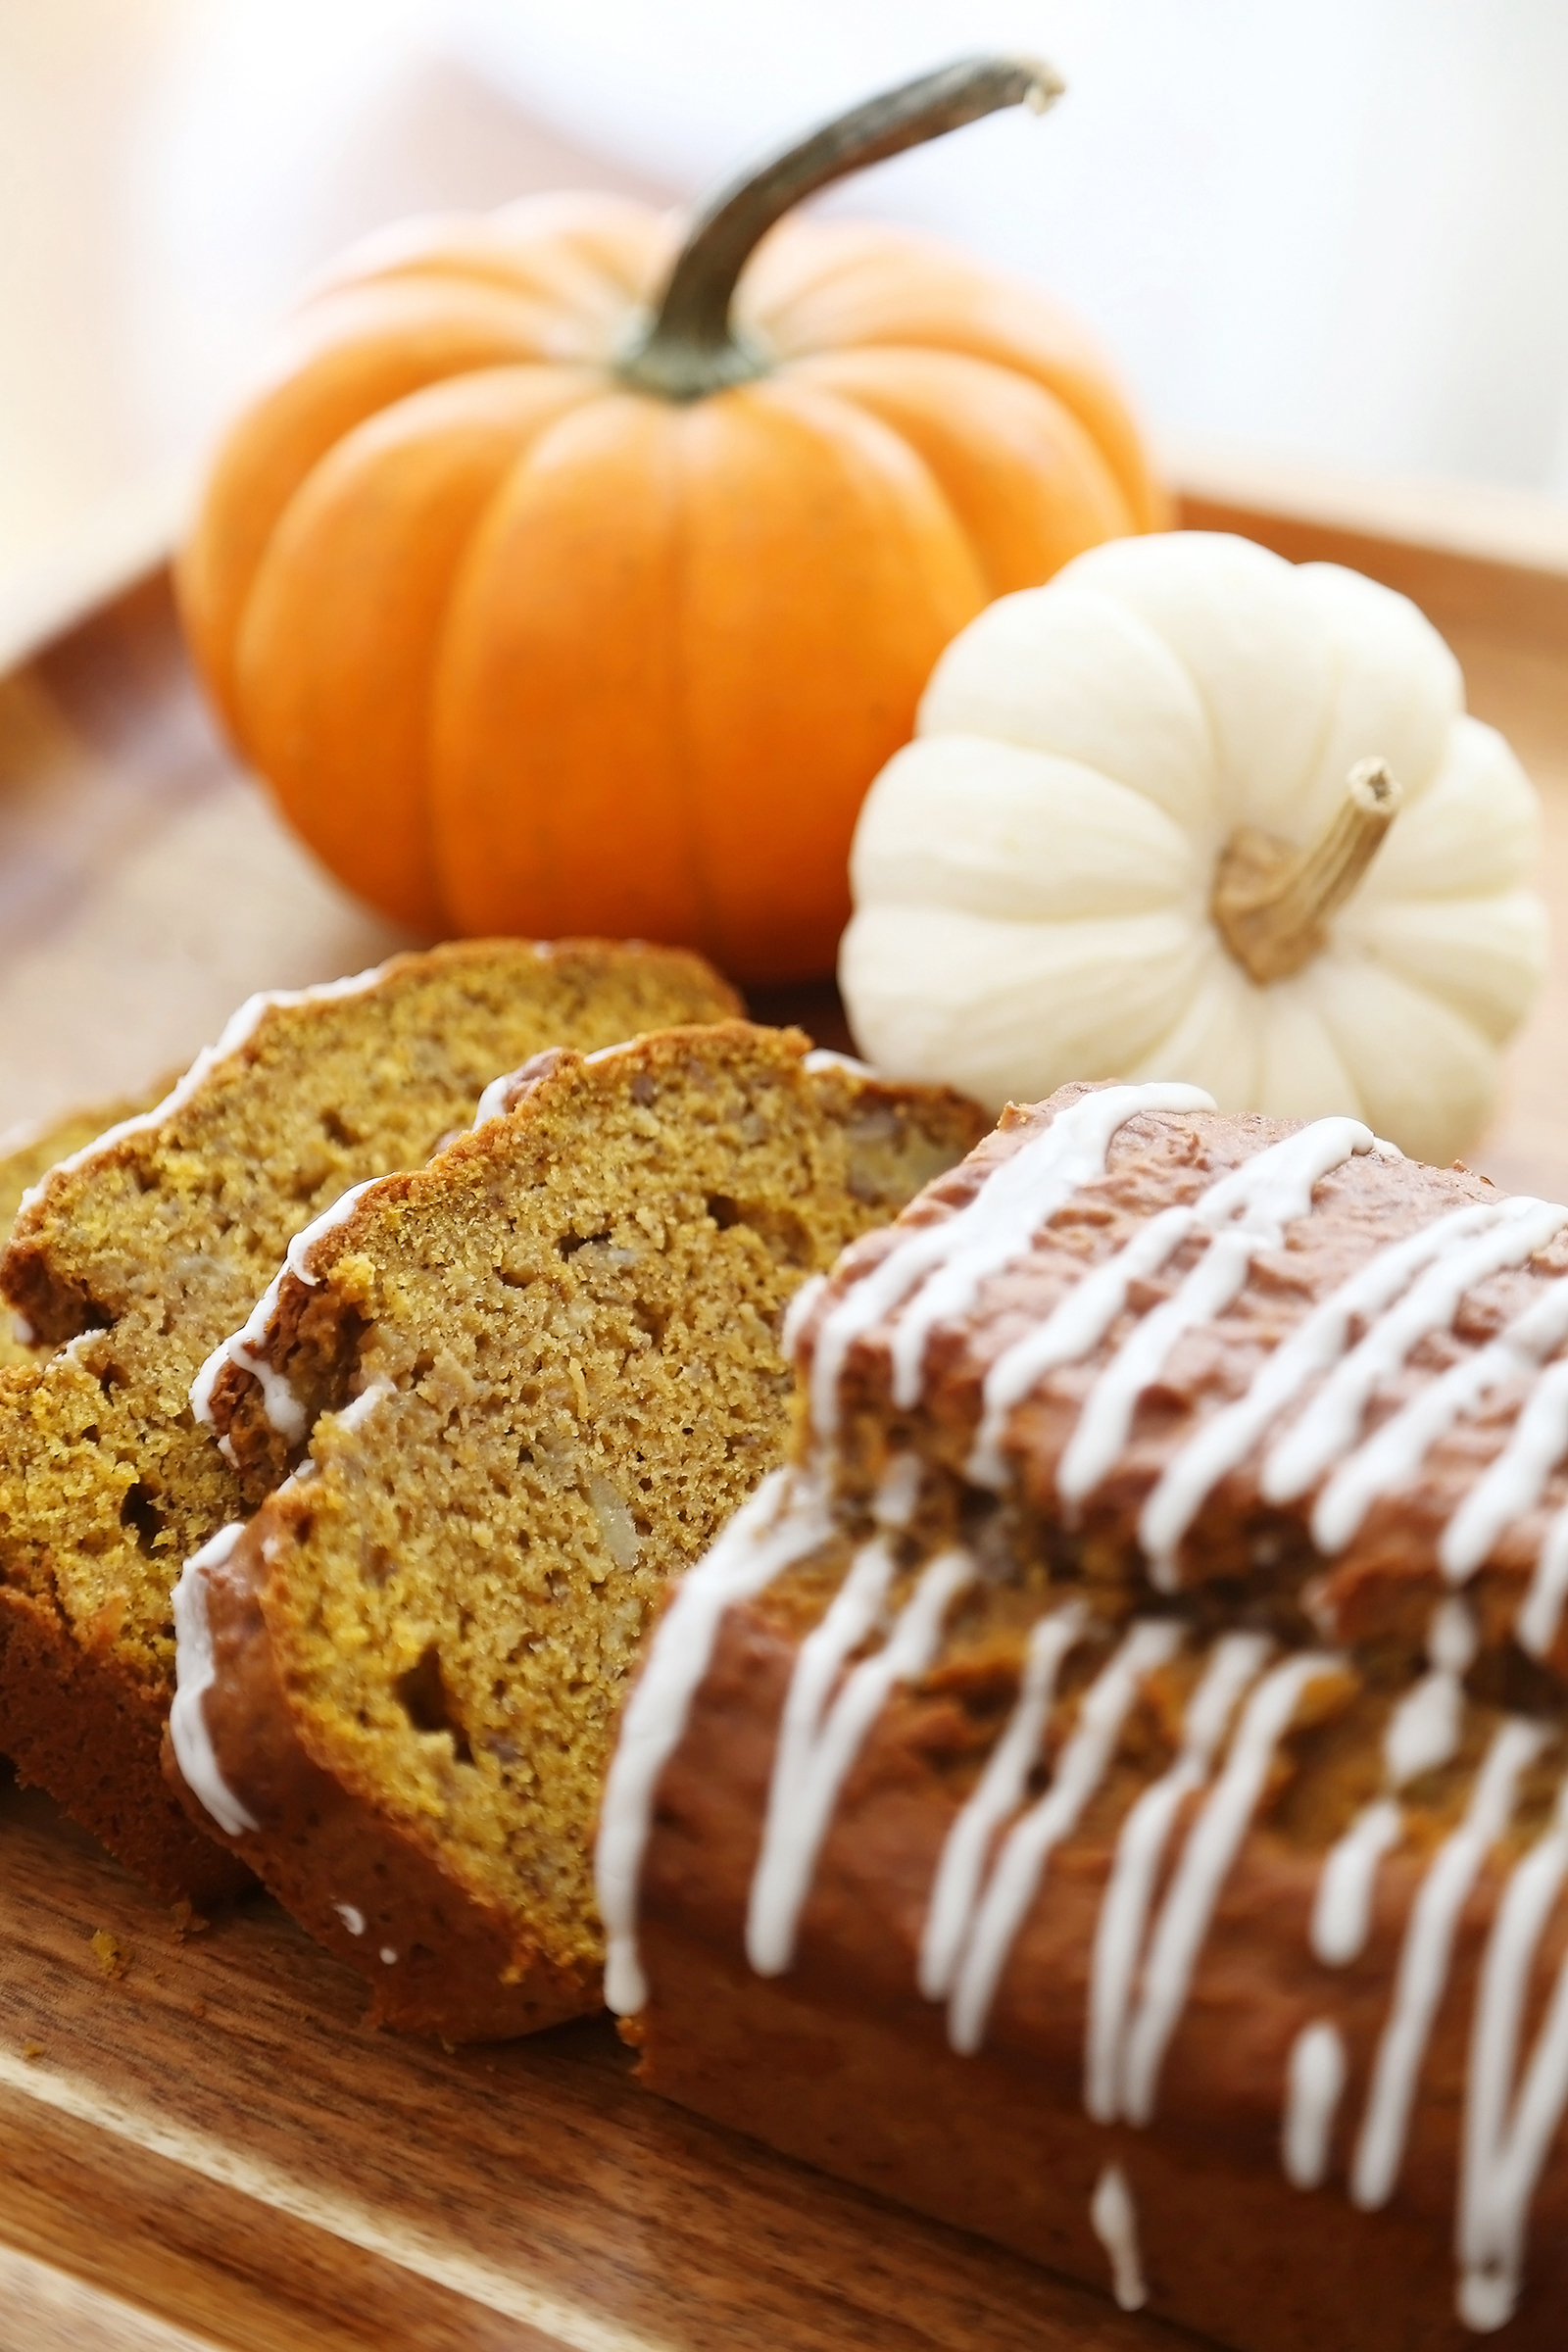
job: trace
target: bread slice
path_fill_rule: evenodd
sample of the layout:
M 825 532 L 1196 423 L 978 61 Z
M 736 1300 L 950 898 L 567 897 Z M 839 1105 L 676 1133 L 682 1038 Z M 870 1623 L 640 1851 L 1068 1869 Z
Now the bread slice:
M 0 1156 L 0 1235 L 8 1235 L 24 1194 L 37 1185 L 58 1161 L 75 1152 L 111 1127 L 150 1107 L 168 1089 L 167 1085 L 146 1098 L 119 1100 L 71 1114 L 44 1127 L 12 1136 L 8 1149 Z M 0 1371 L 12 1364 L 30 1364 L 37 1360 L 37 1345 L 29 1325 L 17 1317 L 0 1314 Z
M 619 1693 L 664 1588 L 779 1458 L 787 1436 L 790 1384 L 778 1339 L 786 1302 L 855 1236 L 892 1215 L 937 1169 L 957 1162 L 986 1124 L 975 1104 L 942 1090 L 889 1085 L 787 1033 L 735 1024 L 647 1038 L 609 1055 L 550 1054 L 520 1073 L 515 1103 L 416 1172 L 375 1185 L 313 1244 L 287 1284 L 256 1336 L 256 1353 L 314 1414 L 310 1459 L 243 1529 L 229 1530 L 188 1567 L 178 1595 L 180 1690 L 170 1740 L 196 1818 L 211 1818 L 307 1928 L 369 1977 L 379 2021 L 459 2040 L 521 2033 L 599 2005 L 602 1951 L 590 1882 L 589 1841 Z
M 296 1231 L 357 1181 L 423 1160 L 450 1132 L 468 1124 L 485 1084 L 548 1043 L 606 1046 L 641 1029 L 730 1015 L 735 997 L 700 959 L 668 951 L 587 942 L 504 942 L 454 944 L 318 991 L 252 1000 L 164 1102 L 58 1165 L 21 1205 L 0 1271 L 0 1287 L 56 1355 L 2 1376 L 0 1421 L 0 1748 L 166 1895 L 205 1898 L 235 1878 L 232 1861 L 193 1833 L 161 1778 L 159 1751 L 174 1670 L 172 1591 L 184 1559 L 240 1507 L 236 1478 L 187 1405 L 191 1378 L 217 1341 L 242 1318 Z

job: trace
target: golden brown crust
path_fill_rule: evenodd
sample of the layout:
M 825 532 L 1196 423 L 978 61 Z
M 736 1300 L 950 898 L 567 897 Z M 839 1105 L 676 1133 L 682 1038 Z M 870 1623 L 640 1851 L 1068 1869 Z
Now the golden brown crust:
M 498 1908 L 457 1881 L 427 1844 L 408 1835 L 346 1777 L 323 1770 L 312 1752 L 309 1719 L 291 1706 L 276 1666 L 267 1621 L 266 1512 L 248 1527 L 226 1562 L 206 1578 L 217 1682 L 204 1710 L 220 1771 L 260 1831 L 224 1840 L 317 1939 L 369 1979 L 372 2024 L 456 2041 L 513 2037 L 590 2012 L 601 2004 L 597 1973 L 565 1971 L 552 1964 Z M 166 1729 L 163 1767 L 168 1784 L 196 1829 L 222 1836 L 179 1773 Z M 344 1912 L 364 1923 L 353 1935 Z
M 1410 1907 L 1427 1856 L 1412 1846 L 1389 1857 L 1379 1875 L 1372 1928 L 1364 1952 L 1348 1967 L 1330 1970 L 1312 1956 L 1307 1929 L 1323 1854 L 1265 1823 L 1255 1824 L 1228 1875 L 1183 2021 L 1160 2079 L 1159 2123 L 1215 2134 L 1239 2161 L 1277 2164 L 1281 2090 L 1295 2035 L 1331 2004 L 1351 2060 L 1342 2119 L 1358 2115 Z M 919 1936 L 939 1858 L 959 1802 L 932 1759 L 945 1733 L 940 1695 L 903 1690 L 886 1705 L 847 1782 L 804 1909 L 793 1980 L 803 1991 L 904 2019 L 921 2041 L 945 2047 L 944 2013 L 916 1991 Z M 783 1702 L 799 1648 L 755 1602 L 729 1611 L 682 1742 L 659 1785 L 658 1821 L 642 1879 L 644 1913 L 739 1953 Z M 986 2047 L 1041 2066 L 1069 2109 L 1080 2107 L 1090 1959 L 1118 1829 L 1142 1778 L 1113 1789 L 1053 1853 L 1043 1890 L 1015 1941 L 991 2016 Z M 1458 2116 L 1476 1971 L 1504 1873 L 1491 1867 L 1477 1883 L 1423 2077 L 1399 2201 L 1446 2220 L 1451 2210 Z M 1568 2220 L 1568 2164 L 1561 2165 L 1539 2208 L 1544 2221 Z M 1543 1948 L 1542 1972 L 1549 1978 L 1568 1943 L 1568 1915 Z M 1336 2172 L 1343 2173 L 1349 2150 L 1338 2142 Z
M 803 1912 L 797 1961 L 778 1981 L 756 1976 L 745 1961 L 746 1915 L 782 1707 L 799 1647 L 755 1601 L 730 1610 L 679 1747 L 663 1774 L 641 1883 L 640 1940 L 652 1996 L 636 2032 L 647 2085 L 781 2148 L 1103 2286 L 1107 2262 L 1087 2222 L 1100 2169 L 1120 2161 L 1137 2190 L 1153 2309 L 1222 2341 L 1302 2352 L 1338 2343 L 1383 2352 L 1388 2344 L 1459 2345 L 1449 2246 L 1470 2028 L 1480 1962 L 1505 1875 L 1489 1866 L 1468 1902 L 1421 2082 L 1396 2207 L 1369 2218 L 1354 2213 L 1342 2186 L 1423 1856 L 1396 1853 L 1380 1874 L 1372 1933 L 1361 1958 L 1332 1972 L 1313 1958 L 1306 1934 L 1322 1854 L 1260 1825 L 1250 1835 L 1227 1881 L 1161 2080 L 1155 2131 L 1105 2130 L 1084 2114 L 1083 2073 L 1090 1959 L 1121 1812 L 1102 1805 L 1052 1855 L 1046 1886 L 1018 1936 L 980 2055 L 959 2057 L 947 2044 L 945 2011 L 916 1992 L 918 1942 L 942 1843 L 958 1808 L 930 1761 L 940 1700 L 905 1690 L 885 1708 L 846 1785 Z M 1279 2158 L 1282 2091 L 1297 2033 L 1331 2008 L 1350 2062 L 1329 2183 L 1310 2201 L 1285 2181 Z M 1537 2190 L 1528 2292 L 1505 2344 L 1530 2348 L 1553 2338 L 1568 2275 L 1568 2158 L 1558 2154 Z M 1549 1984 L 1568 1949 L 1568 1914 L 1560 1909 L 1541 1951 L 1541 1979 Z M 1388 2291 L 1351 2291 L 1366 2262 L 1380 2264 Z M 1390 2273 L 1402 2248 L 1420 2263 Z M 1201 2214 L 1203 2244 L 1188 2243 Z
M 167 1702 L 128 1681 L 112 1651 L 83 1648 L 45 1601 L 0 1586 L 0 1718 L 6 1726 L 6 1748 L 24 1781 L 41 1785 L 75 1819 L 166 1899 L 207 1904 L 227 1900 L 252 1885 L 252 1874 L 238 1858 L 224 1853 L 188 1820 L 163 1779 L 160 1755 Z
M 649 1918 L 642 1943 L 655 1993 L 642 2022 L 640 2078 L 647 2087 L 724 2126 L 1106 2291 L 1110 2266 L 1088 2219 L 1094 2190 L 1107 2162 L 1120 2164 L 1135 2199 L 1151 2310 L 1212 2342 L 1292 2352 L 1474 2352 L 1478 2341 L 1454 2318 L 1449 2230 L 1400 2206 L 1364 2215 L 1331 2189 L 1307 2196 L 1285 2181 L 1275 2152 L 1255 2163 L 1201 2129 L 1147 2133 L 1093 2126 L 1052 2071 L 1012 2049 L 959 2059 L 926 2023 L 849 2001 L 840 1990 L 791 1978 L 756 1980 L 739 1955 L 659 1914 Z M 1540 2230 L 1526 2293 L 1511 2327 L 1494 2340 L 1508 2352 L 1556 2352 L 1568 2291 L 1568 2231 Z

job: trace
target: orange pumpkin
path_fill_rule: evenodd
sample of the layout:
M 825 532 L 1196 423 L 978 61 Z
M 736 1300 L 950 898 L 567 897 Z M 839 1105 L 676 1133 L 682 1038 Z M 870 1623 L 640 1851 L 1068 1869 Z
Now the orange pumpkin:
M 1047 298 L 930 239 L 891 227 L 790 220 L 752 251 L 791 203 L 845 172 L 1054 84 L 1038 65 L 981 59 L 870 102 L 752 175 L 709 207 L 681 248 L 669 220 L 605 195 L 534 198 L 491 216 L 418 222 L 362 248 L 303 305 L 262 388 L 220 448 L 178 576 L 183 617 L 200 666 L 238 746 L 317 854 L 364 898 L 422 931 L 635 934 L 695 945 L 742 975 L 778 979 L 827 969 L 848 911 L 847 851 L 864 790 L 911 730 L 916 701 L 940 650 L 996 595 L 1043 580 L 1088 545 L 1161 523 L 1164 512 L 1122 398 L 1079 329 Z

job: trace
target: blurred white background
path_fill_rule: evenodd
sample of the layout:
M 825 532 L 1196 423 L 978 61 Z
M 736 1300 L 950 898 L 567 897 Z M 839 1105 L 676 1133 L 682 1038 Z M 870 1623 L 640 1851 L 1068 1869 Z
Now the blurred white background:
M 1047 55 L 1066 74 L 1070 95 L 1049 118 L 1001 117 L 867 175 L 825 201 L 938 227 L 1054 286 L 1096 325 L 1178 468 L 1202 451 L 1500 485 L 1568 503 L 1568 0 L 0 0 L 0 661 L 104 569 L 126 568 L 171 527 L 199 454 L 308 270 L 347 238 L 395 214 L 577 181 L 679 200 L 755 150 L 886 82 L 974 48 L 1010 45 Z

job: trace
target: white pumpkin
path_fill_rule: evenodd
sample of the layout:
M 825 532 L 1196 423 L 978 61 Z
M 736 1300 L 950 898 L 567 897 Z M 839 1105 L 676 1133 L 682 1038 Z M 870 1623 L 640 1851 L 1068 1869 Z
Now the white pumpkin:
M 1284 1117 L 1356 1114 L 1410 1153 L 1445 1162 L 1484 1125 L 1498 1083 L 1498 1051 L 1537 994 L 1546 957 L 1545 910 L 1526 886 L 1539 816 L 1534 792 L 1504 739 L 1464 711 L 1461 672 L 1441 637 L 1408 600 L 1344 567 L 1292 564 L 1235 536 L 1176 533 L 1108 543 L 1073 560 L 1049 585 L 1003 598 L 974 620 L 941 658 L 920 707 L 916 738 L 882 770 L 863 807 L 851 858 L 856 911 L 842 944 L 840 982 L 859 1048 L 882 1068 L 960 1085 L 991 1104 L 1040 1099 L 1069 1079 L 1177 1079 L 1203 1086 L 1224 1109 L 1254 1108 Z M 1215 916 L 1216 881 L 1252 829 L 1301 853 L 1343 823 L 1351 769 L 1384 760 L 1400 791 L 1397 814 L 1348 900 L 1316 924 L 1287 978 L 1255 979 Z

